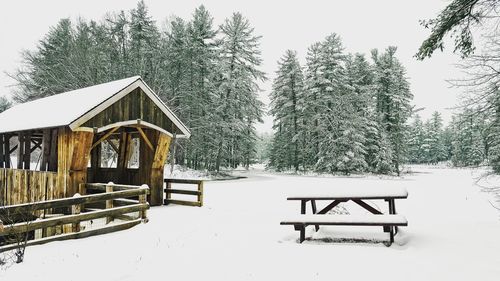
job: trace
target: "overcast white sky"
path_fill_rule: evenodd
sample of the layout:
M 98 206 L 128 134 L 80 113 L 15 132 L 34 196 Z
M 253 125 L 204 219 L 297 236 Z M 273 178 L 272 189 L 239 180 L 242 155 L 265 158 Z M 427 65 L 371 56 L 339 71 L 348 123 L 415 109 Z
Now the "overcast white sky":
M 455 78 L 460 75 L 453 65 L 459 61 L 459 56 L 451 53 L 451 44 L 444 53 L 436 53 L 432 58 L 422 62 L 416 61 L 413 57 L 419 45 L 429 32 L 419 25 L 419 20 L 435 17 L 450 1 L 430 0 L 325 1 L 308 0 L 304 1 L 236 0 L 226 1 L 206 0 L 202 1 L 186 0 L 178 1 L 146 0 L 150 13 L 158 23 L 163 23 L 166 17 L 175 15 L 188 19 L 197 6 L 204 4 L 214 17 L 217 25 L 221 23 L 235 11 L 239 11 L 250 20 L 257 34 L 263 36 L 261 46 L 264 62 L 262 68 L 270 79 L 262 87 L 264 91 L 261 96 L 264 102 L 268 103 L 268 95 L 278 60 L 287 49 L 297 50 L 304 64 L 308 46 L 334 32 L 340 35 L 348 52 L 360 52 L 368 54 L 372 48 L 383 49 L 390 45 L 398 46 L 398 56 L 407 69 L 416 107 L 425 107 L 421 114 L 425 119 L 436 110 L 442 112 L 445 120 L 449 120 L 452 113 L 447 109 L 457 105 L 458 89 L 450 89 L 445 79 Z M 17 0 L 3 2 L 0 12 L 0 95 L 9 95 L 13 81 L 3 73 L 12 72 L 20 63 L 19 52 L 24 49 L 33 49 L 49 28 L 65 17 L 101 20 L 105 13 L 109 11 L 130 10 L 136 6 L 137 0 L 94 0 L 78 1 L 56 0 L 32 1 Z M 261 131 L 270 131 L 272 119 L 267 117 L 265 123 L 257 127 Z

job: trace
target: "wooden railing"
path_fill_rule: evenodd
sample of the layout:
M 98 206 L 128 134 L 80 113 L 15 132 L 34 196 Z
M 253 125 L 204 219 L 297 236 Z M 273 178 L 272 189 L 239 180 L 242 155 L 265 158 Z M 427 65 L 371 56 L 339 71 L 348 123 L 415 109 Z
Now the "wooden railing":
M 70 226 L 70 231 L 60 235 L 45 237 L 28 241 L 26 246 L 41 244 L 49 242 L 92 236 L 127 229 L 147 220 L 147 212 L 149 205 L 146 200 L 149 189 L 146 185 L 133 187 L 129 185 L 127 189 L 113 191 L 113 189 L 121 189 L 125 187 L 111 184 L 96 184 L 92 187 L 104 186 L 108 192 L 104 193 L 85 195 L 76 194 L 74 197 L 14 205 L 0 208 L 0 217 L 3 222 L 3 228 L 0 228 L 0 237 L 6 244 L 10 237 L 22 234 L 26 235 L 37 230 L 45 230 L 58 226 Z M 106 217 L 106 225 L 96 229 L 85 230 L 80 227 L 82 222 L 95 220 Z M 106 209 L 90 209 L 85 206 L 100 202 L 106 202 Z M 13 249 L 19 246 L 14 244 L 0 247 L 0 252 Z M 124 221 L 108 225 L 115 217 Z M 50 213 L 60 213 L 57 215 L 45 215 L 45 209 Z M 139 213 L 138 217 L 126 216 L 131 213 Z M 128 198 L 139 198 L 134 200 Z
M 166 194 L 166 198 L 164 201 L 164 205 L 173 204 L 202 207 L 203 205 L 203 180 L 183 179 L 165 179 L 164 181 L 166 184 L 165 192 Z M 197 190 L 173 189 L 171 184 L 197 184 Z M 172 199 L 172 194 L 192 195 L 197 197 L 197 201 L 188 201 L 184 200 Z

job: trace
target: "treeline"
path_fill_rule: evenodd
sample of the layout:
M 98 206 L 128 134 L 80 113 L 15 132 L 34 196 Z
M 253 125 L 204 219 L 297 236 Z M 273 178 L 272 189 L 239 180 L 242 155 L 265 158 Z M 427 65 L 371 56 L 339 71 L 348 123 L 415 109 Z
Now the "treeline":
M 458 167 L 477 166 L 491 166 L 496 174 L 500 173 L 500 102 L 496 107 L 486 111 L 479 110 L 478 108 L 466 108 L 462 110 L 457 114 L 453 116 L 452 121 L 448 129 L 451 133 L 451 160 L 454 166 Z
M 434 112 L 430 118 L 424 122 L 418 114 L 415 114 L 409 130 L 410 136 L 407 143 L 408 149 L 408 162 L 415 164 L 436 164 L 439 162 L 451 160 L 453 149 L 452 145 L 454 133 L 452 130 L 451 126 L 444 128 L 443 120 L 439 112 Z
M 19 84 L 13 98 L 17 102 L 23 102 L 79 88 L 136 75 L 140 75 L 192 130 L 192 139 L 178 143 L 176 158 L 177 162 L 198 169 L 218 170 L 222 167 L 248 166 L 256 157 L 256 135 L 254 124 L 260 120 L 263 112 L 263 105 L 257 98 L 258 82 L 265 79 L 264 73 L 260 71 L 261 57 L 259 46 L 260 37 L 256 35 L 248 20 L 236 12 L 219 26 L 214 25 L 212 15 L 202 6 L 196 9 L 191 19 L 187 20 L 175 17 L 169 19 L 162 30 L 151 17 L 142 0 L 135 9 L 107 15 L 101 22 L 79 19 L 75 24 L 69 19 L 62 19 L 39 43 L 35 50 L 27 51 L 22 54 L 23 67 L 11 75 Z
M 370 62 L 363 54 L 350 54 L 345 52 L 338 34 L 331 34 L 322 41 L 311 45 L 308 50 L 305 68 L 300 65 L 296 52 L 288 51 L 281 58 L 273 85 L 271 111 L 274 117 L 274 126 L 275 132 L 271 146 L 269 167 L 278 170 L 309 170 L 332 173 L 339 172 L 347 174 L 354 172 L 399 173 L 407 153 L 406 148 L 408 133 L 407 119 L 411 116 L 412 110 L 410 103 L 412 98 L 404 67 L 396 57 L 396 47 L 390 47 L 381 53 L 376 50 L 372 50 Z
M 476 109 L 472 108 L 463 108 L 457 113 L 453 115 L 450 124 L 443 126 L 443 122 L 440 114 L 435 112 L 429 120 L 423 123 L 421 119 L 417 114 L 414 118 L 410 126 L 411 137 L 408 143 L 408 162 L 418 164 L 436 164 L 443 161 L 450 161 L 454 167 L 465 167 L 492 166 L 498 174 L 498 170 L 500 158 L 498 121 L 492 112 L 486 112 L 482 113 Z

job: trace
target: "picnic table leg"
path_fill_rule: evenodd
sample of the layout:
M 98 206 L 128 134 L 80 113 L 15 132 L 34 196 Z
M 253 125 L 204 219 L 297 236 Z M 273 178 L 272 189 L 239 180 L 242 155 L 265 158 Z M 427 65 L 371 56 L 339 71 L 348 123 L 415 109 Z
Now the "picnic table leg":
M 301 214 L 306 214 L 306 204 L 308 200 L 301 200 Z
M 389 214 L 392 214 L 391 200 L 389 199 L 385 199 L 386 202 L 388 202 L 388 210 Z M 390 227 L 386 226 L 383 227 L 384 232 L 389 233 L 390 231 Z
M 389 246 L 393 244 L 392 243 L 394 242 L 394 233 L 393 226 L 388 227 L 390 228 L 390 242 Z
M 317 213 L 316 202 L 314 199 L 312 200 L 311 201 L 312 213 L 315 214 Z M 319 225 L 315 225 L 315 228 L 316 232 L 319 231 Z
M 394 199 L 390 199 L 389 204 L 390 208 L 389 213 L 395 215 L 396 213 L 395 201 Z M 395 230 L 395 234 L 399 233 L 398 232 L 398 228 L 396 225 L 394 228 Z
M 305 239 L 305 225 L 294 225 L 295 230 L 300 231 L 300 234 L 299 243 L 302 243 Z

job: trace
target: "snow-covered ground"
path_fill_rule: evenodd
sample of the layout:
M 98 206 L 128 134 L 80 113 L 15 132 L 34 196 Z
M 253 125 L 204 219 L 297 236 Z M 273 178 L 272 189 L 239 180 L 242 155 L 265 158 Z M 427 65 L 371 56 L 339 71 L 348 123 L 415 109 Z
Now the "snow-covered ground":
M 500 213 L 490 205 L 491 195 L 481 192 L 474 179 L 480 172 L 463 169 L 436 169 L 417 167 L 412 169 L 415 173 L 400 178 L 354 177 L 313 177 L 271 174 L 254 170 L 245 174 L 247 179 L 205 183 L 205 206 L 201 208 L 178 206 L 154 207 L 149 212 L 150 222 L 122 232 L 79 240 L 52 243 L 27 249 L 25 262 L 0 273 L 0 280 L 200 280 L 444 280 L 500 280 Z M 285 201 L 288 194 L 307 193 L 318 188 L 332 188 L 337 186 L 404 187 L 409 191 L 409 199 L 396 201 L 398 212 L 406 216 L 409 223 L 396 238 L 396 243 L 388 248 L 381 243 L 389 238 L 380 228 L 352 227 L 324 227 L 313 236 L 313 227 L 308 228 L 307 236 L 314 239 L 297 244 L 298 233 L 290 226 L 279 226 L 281 219 L 299 212 L 299 202 Z M 360 210 L 353 205 L 346 205 L 344 211 L 354 213 Z M 377 207 L 386 208 L 385 204 L 379 202 Z

